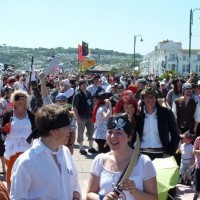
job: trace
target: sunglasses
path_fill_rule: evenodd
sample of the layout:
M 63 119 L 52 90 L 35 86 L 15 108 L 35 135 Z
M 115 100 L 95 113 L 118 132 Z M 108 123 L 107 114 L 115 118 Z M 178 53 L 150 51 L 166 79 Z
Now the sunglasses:
M 14 98 L 15 102 L 16 101 L 20 100 L 20 98 L 25 98 L 27 97 L 23 94 L 16 94 Z

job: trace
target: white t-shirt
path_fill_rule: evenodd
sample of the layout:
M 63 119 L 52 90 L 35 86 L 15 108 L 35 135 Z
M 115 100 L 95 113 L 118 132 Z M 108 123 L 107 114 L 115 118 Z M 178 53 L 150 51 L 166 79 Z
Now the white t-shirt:
M 91 169 L 91 173 L 95 175 L 96 176 L 100 177 L 100 181 L 99 185 L 100 189 L 99 191 L 99 195 L 106 195 L 110 192 L 114 190 L 112 186 L 113 183 L 116 184 L 121 176 L 122 172 L 114 172 L 106 169 L 103 164 L 103 155 L 105 154 L 98 154 L 100 155 L 96 156 L 92 164 Z M 156 172 L 154 167 L 149 157 L 141 154 L 138 159 L 137 165 L 134 168 L 131 174 L 130 178 L 134 180 L 137 189 L 141 191 L 143 191 L 143 187 L 144 181 L 156 176 Z M 124 191 L 127 200 L 135 200 L 135 199 L 128 191 Z
M 92 97 L 96 92 L 98 90 L 98 86 L 95 86 L 93 83 L 91 86 L 90 84 L 87 88 L 87 92 L 88 90 L 91 94 Z
M 10 199 L 13 200 L 18 199 L 29 200 L 33 199 L 42 200 L 72 200 L 74 190 L 81 194 L 80 184 L 79 184 L 77 171 L 70 152 L 67 147 L 63 146 L 60 147 L 56 156 L 61 168 L 61 173 L 51 154 L 50 150 L 38 139 L 34 141 L 33 146 L 27 151 L 19 156 L 14 165 L 12 170 L 11 183 Z
M 184 143 L 180 145 L 181 154 L 181 158 L 184 159 L 192 159 L 193 149 L 193 145 L 191 144 L 186 144 Z

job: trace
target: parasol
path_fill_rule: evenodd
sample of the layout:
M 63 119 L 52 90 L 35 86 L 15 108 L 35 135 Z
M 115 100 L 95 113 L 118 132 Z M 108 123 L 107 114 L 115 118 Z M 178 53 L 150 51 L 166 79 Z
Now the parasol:
M 157 176 L 158 197 L 158 200 L 166 200 L 166 199 L 171 196 L 167 194 L 170 189 L 175 187 L 179 180 L 179 167 L 178 167 L 174 157 L 173 156 L 166 158 L 162 158 L 153 160 L 153 164 L 156 170 Z M 170 198 L 173 199 L 173 197 Z

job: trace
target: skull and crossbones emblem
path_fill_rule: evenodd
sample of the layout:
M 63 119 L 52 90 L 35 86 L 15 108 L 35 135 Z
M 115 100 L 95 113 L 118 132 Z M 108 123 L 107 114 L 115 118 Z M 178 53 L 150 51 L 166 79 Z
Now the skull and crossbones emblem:
M 115 120 L 115 129 L 119 130 L 123 130 L 124 125 L 125 127 L 126 122 L 126 120 L 125 122 L 123 118 L 119 118 Z

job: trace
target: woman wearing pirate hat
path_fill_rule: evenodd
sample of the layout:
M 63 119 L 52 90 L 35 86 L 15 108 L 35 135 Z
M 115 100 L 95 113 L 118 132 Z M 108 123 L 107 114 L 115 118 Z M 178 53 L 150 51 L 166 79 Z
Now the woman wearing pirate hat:
M 107 124 L 107 142 L 111 150 L 107 153 L 96 156 L 91 167 L 91 172 L 89 180 L 87 193 L 86 198 L 88 200 L 115 200 L 120 198 L 119 193 L 117 194 L 114 190 L 113 184 L 119 187 L 122 195 L 128 200 L 144 199 L 149 200 L 157 200 L 156 172 L 152 163 L 148 156 L 135 153 L 139 150 L 137 148 L 133 149 L 130 145 L 134 132 L 134 128 L 129 120 L 127 115 L 121 114 L 120 115 L 109 118 Z M 131 159 L 133 155 L 136 159 L 134 167 L 130 169 L 130 178 L 126 179 L 119 185 L 117 184 L 122 175 Z

